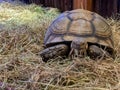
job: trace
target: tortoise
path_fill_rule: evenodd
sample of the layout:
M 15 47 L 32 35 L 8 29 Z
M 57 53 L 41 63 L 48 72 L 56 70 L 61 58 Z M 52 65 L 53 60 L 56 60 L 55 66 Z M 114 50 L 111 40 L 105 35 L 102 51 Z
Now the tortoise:
M 40 52 L 40 54 L 45 62 L 52 58 L 59 56 L 63 56 L 78 57 L 83 57 L 88 56 L 93 59 L 100 58 L 104 56 L 105 57 L 109 56 L 110 57 L 114 57 L 114 45 L 112 31 L 110 26 L 107 22 L 105 18 L 104 18 L 98 14 L 97 13 L 82 9 L 75 9 L 77 10 L 68 11 L 64 12 L 57 17 L 51 24 L 47 30 L 45 35 L 44 42 L 45 49 L 44 50 Z

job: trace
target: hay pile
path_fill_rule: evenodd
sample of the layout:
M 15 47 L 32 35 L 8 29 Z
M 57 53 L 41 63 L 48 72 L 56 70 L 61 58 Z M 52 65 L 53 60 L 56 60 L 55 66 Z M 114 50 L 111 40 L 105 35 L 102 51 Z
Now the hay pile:
M 111 24 L 113 32 L 115 44 L 115 49 L 117 50 L 117 54 L 115 60 L 110 59 L 98 61 L 91 60 L 87 57 L 83 59 L 77 58 L 73 60 L 69 60 L 68 58 L 64 59 L 60 57 L 54 59 L 47 63 L 42 62 L 42 61 L 41 57 L 36 54 L 40 53 L 38 52 L 43 49 L 43 39 L 45 31 L 48 27 L 51 21 L 59 14 L 56 10 L 57 9 L 49 8 L 45 8 L 39 7 L 35 5 L 27 5 L 23 6 L 17 5 L 16 6 L 6 3 L 2 3 L 4 4 L 0 4 L 0 89 L 11 89 L 15 88 L 17 90 L 57 90 L 55 89 L 62 90 L 118 90 L 120 87 L 120 39 L 119 41 L 120 35 L 120 21 L 109 17 L 108 22 Z

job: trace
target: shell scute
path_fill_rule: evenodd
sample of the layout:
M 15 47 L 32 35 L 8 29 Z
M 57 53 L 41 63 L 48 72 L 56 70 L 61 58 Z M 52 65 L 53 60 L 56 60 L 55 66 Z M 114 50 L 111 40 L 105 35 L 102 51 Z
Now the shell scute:
M 75 10 L 69 11 L 63 13 L 57 18 L 55 19 L 49 27 L 47 31 L 46 32 L 45 36 L 44 43 L 46 46 L 51 46 L 51 45 L 56 43 L 68 41 L 72 41 L 77 38 L 81 39 L 83 38 L 88 42 L 100 44 L 106 46 L 113 48 L 114 46 L 112 35 L 111 27 L 110 26 L 107 22 L 106 19 L 105 19 L 99 15 L 93 12 L 88 11 L 86 10 L 79 9 Z

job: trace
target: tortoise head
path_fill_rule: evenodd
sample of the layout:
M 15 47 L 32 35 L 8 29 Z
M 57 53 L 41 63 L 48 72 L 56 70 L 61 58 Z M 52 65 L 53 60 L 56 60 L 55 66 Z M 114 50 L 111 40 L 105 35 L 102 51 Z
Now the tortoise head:
M 74 57 L 80 57 L 78 56 L 82 57 L 86 56 L 86 53 L 88 48 L 88 44 L 85 40 L 80 38 L 81 39 L 78 38 L 74 40 L 73 40 L 71 44 L 71 50 L 69 55 L 71 56 L 69 57 L 74 56 L 72 57 L 76 56 Z

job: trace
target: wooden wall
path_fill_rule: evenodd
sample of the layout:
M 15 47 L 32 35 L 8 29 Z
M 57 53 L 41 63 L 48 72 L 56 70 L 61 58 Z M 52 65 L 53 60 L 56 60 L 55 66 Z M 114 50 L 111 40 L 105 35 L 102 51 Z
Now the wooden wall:
M 93 9 L 93 0 L 73 0 L 73 9 L 76 9 L 81 8 L 86 9 L 92 11 Z
M 117 3 L 118 4 L 117 7 L 117 12 L 120 13 L 120 0 L 118 0 Z
M 62 11 L 71 10 L 72 8 L 72 0 L 43 0 L 45 1 L 44 6 L 52 6 L 56 8 L 58 8 Z
M 100 14 L 105 17 L 108 17 L 114 14 L 119 13 L 120 13 L 120 0 L 29 0 L 29 2 L 38 4 L 38 5 L 42 4 L 44 6 L 49 7 L 53 7 L 58 8 L 62 11 L 70 10 L 74 9 L 81 8 L 96 12 Z
M 94 8 L 93 6 L 93 11 L 94 11 L 102 15 L 103 16 L 108 17 L 117 13 L 119 13 L 117 11 L 118 9 L 117 4 L 117 0 L 94 0 L 93 4 Z
M 73 0 L 28 0 L 32 3 L 34 3 L 39 5 L 42 4 L 43 6 L 50 7 L 54 7 L 60 9 L 60 11 L 63 11 L 61 12 L 68 10 L 72 10 L 72 6 Z

